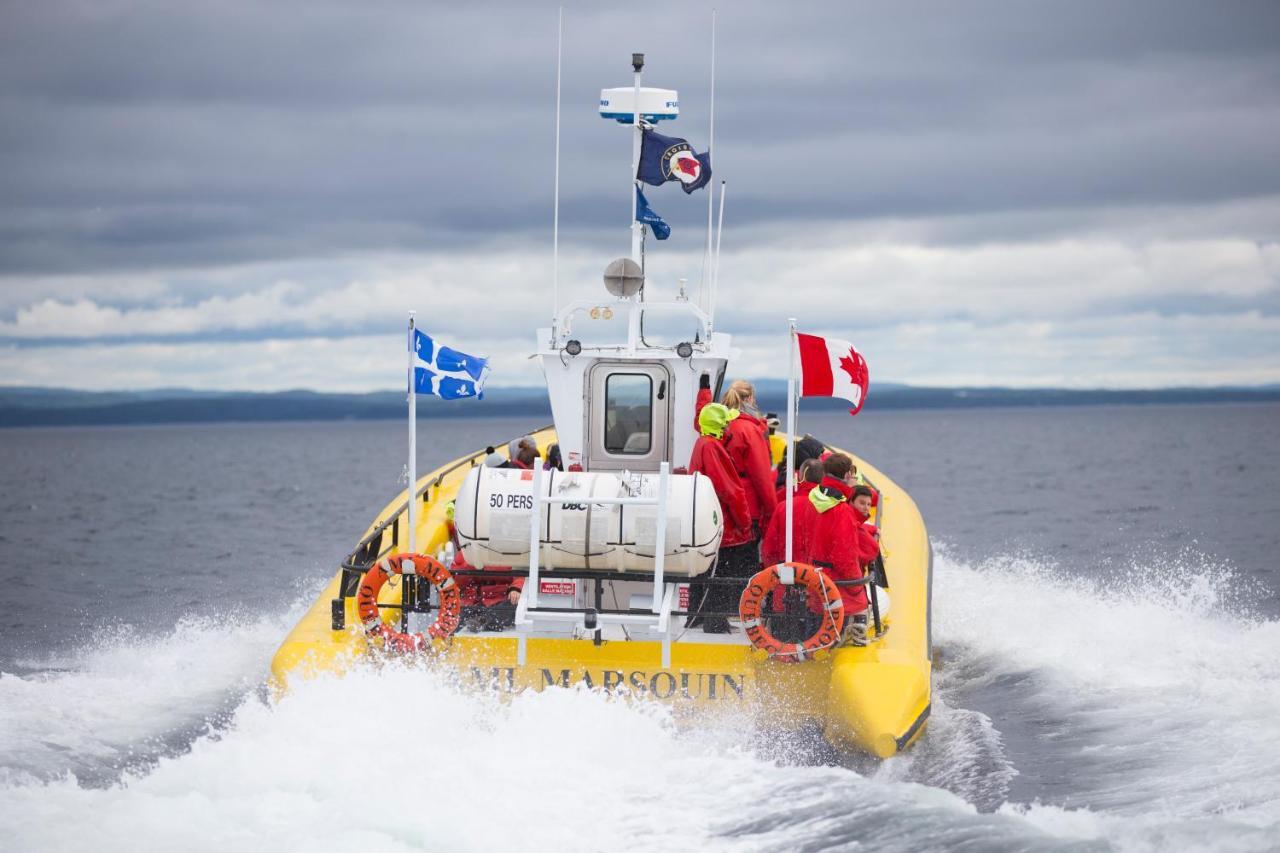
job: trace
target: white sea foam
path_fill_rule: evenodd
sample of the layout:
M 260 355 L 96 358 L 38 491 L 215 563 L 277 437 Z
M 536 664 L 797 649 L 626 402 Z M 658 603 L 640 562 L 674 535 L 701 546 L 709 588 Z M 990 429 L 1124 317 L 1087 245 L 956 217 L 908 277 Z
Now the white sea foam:
M 148 636 L 126 627 L 105 632 L 74 656 L 56 655 L 21 662 L 38 673 L 23 677 L 0 673 L 0 766 L 9 772 L 49 779 L 70 770 L 91 781 L 114 777 L 122 767 L 163 754 L 175 738 L 183 741 L 183 733 L 205 728 L 212 716 L 232 710 L 244 694 L 263 682 L 272 651 L 297 615 L 297 611 L 268 618 L 184 618 L 168 632 Z
M 1241 581 L 1227 570 L 1189 562 L 1133 569 L 1114 582 L 1084 577 L 1022 557 L 969 566 L 942 555 L 937 576 L 935 637 L 962 675 L 953 678 L 946 662 L 939 676 L 940 692 L 997 697 L 1010 703 L 988 709 L 997 727 L 1017 728 L 1023 748 L 1011 751 L 1014 764 L 1031 763 L 1058 806 L 1087 807 L 1106 815 L 1057 817 L 1051 805 L 1016 810 L 1040 827 L 1072 835 L 1091 825 L 1108 837 L 1138 842 L 1156 835 L 1120 831 L 1120 827 L 1199 826 L 1204 822 L 1280 830 L 1280 623 L 1257 618 L 1239 606 Z M 1119 815 L 1138 821 L 1116 823 Z
M 960 827 L 1026 841 L 1044 834 L 1004 815 L 981 815 L 961 799 L 940 789 L 911 784 L 881 785 L 842 768 L 782 766 L 730 745 L 732 731 L 679 731 L 666 708 L 575 690 L 555 690 L 506 700 L 466 691 L 420 667 L 361 668 L 341 679 L 328 677 L 304 683 L 276 704 L 250 697 L 219 732 L 197 739 L 189 750 L 103 790 L 80 787 L 72 777 L 45 784 L 17 781 L 0 790 L 0 830 L 21 849 L 134 850 L 140 836 L 157 849 L 216 850 L 242 849 L 383 850 L 801 849 L 834 839 L 853 840 L 873 833 L 900 849 L 915 849 Z M 900 817 L 910 826 L 891 829 Z
M 666 709 L 575 690 L 516 696 L 508 701 L 466 691 L 423 667 L 389 666 L 306 682 L 275 704 L 253 690 L 290 618 L 183 624 L 162 640 L 122 637 L 45 675 L 0 678 L 0 837 L 17 850 L 135 850 L 141 837 L 157 849 L 451 850 L 456 849 L 807 849 L 862 840 L 874 849 L 982 848 L 1269 849 L 1280 824 L 1280 671 L 1271 654 L 1280 644 L 1280 626 L 1240 615 L 1218 597 L 1167 594 L 1201 581 L 1198 574 L 1129 578 L 1124 586 L 1097 587 L 1030 560 L 1013 559 L 972 566 L 942 554 L 937 563 L 935 639 L 945 651 L 931 731 L 917 750 L 864 776 L 844 768 L 781 765 L 732 724 L 694 731 L 678 728 Z M 118 756 L 160 737 L 170 745 L 105 787 L 86 787 L 75 775 L 49 776 L 79 766 L 65 756 Z M 1016 802 L 1028 777 L 1040 779 L 1041 802 Z M 993 706 L 966 707 L 975 696 Z

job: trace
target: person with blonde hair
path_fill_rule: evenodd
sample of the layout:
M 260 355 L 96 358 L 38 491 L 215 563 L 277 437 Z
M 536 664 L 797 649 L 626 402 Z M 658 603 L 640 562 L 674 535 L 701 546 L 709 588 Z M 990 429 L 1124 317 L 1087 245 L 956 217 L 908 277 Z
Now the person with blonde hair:
M 743 483 L 757 539 L 767 530 L 775 507 L 776 499 L 770 448 L 767 437 L 767 425 L 756 405 L 755 388 L 749 381 L 739 379 L 732 382 L 722 396 L 721 404 L 740 413 L 729 425 L 725 438 L 726 448 Z M 695 417 L 711 399 L 709 374 L 704 373 L 696 406 Z
M 760 541 L 767 530 L 775 509 L 775 495 L 771 457 L 767 437 L 767 426 L 756 407 L 754 386 L 744 380 L 735 380 L 724 393 L 722 404 L 711 404 L 710 374 L 703 373 L 695 410 L 695 421 L 707 406 L 716 405 L 730 412 L 731 416 L 724 429 L 723 444 L 744 492 L 750 519 L 748 527 L 750 539 L 735 552 L 733 560 L 721 569 L 720 576 L 741 579 L 741 587 L 731 590 L 735 602 L 751 576 L 760 570 Z

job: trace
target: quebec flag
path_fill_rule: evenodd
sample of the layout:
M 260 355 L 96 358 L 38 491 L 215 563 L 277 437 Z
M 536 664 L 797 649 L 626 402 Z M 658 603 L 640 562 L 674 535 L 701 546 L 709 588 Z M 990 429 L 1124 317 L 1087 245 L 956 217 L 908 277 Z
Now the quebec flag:
M 484 383 L 489 373 L 488 359 L 476 357 L 436 343 L 431 337 L 415 328 L 413 340 L 413 349 L 416 354 L 414 374 L 414 389 L 417 394 L 436 395 L 443 399 L 482 398 Z

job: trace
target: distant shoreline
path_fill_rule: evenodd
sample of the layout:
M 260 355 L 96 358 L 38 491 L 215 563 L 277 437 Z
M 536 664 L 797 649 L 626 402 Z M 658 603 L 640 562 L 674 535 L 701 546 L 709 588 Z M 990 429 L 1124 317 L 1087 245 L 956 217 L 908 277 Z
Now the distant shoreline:
M 0 428 L 13 427 L 220 423 L 225 422 L 262 422 L 399 420 L 407 416 L 404 395 L 396 392 L 376 392 L 368 394 L 329 394 L 306 391 L 268 393 L 208 392 L 181 390 L 138 392 L 84 392 L 61 389 L 0 388 Z M 1107 405 L 1134 406 L 1280 402 L 1280 385 L 1257 388 L 1187 388 L 1136 390 L 1092 390 L 976 388 L 929 388 L 894 385 L 871 389 L 865 411 L 928 409 L 1031 408 Z M 550 421 L 550 408 L 541 389 L 523 388 L 491 388 L 483 401 L 444 402 L 434 398 L 419 398 L 419 418 L 538 416 Z M 766 380 L 757 384 L 762 410 L 782 412 L 785 408 L 784 383 Z M 849 407 L 839 400 L 805 399 L 804 408 L 809 411 L 840 411 Z

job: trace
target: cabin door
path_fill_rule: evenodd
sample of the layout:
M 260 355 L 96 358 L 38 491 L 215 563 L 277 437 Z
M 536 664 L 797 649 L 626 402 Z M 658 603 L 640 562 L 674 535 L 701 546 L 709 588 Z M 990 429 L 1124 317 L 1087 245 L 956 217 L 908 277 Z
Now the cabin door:
M 614 363 L 602 362 L 593 366 L 587 375 L 586 437 L 588 470 L 656 471 L 663 460 L 670 460 L 670 404 L 671 378 L 666 366 L 660 363 Z

